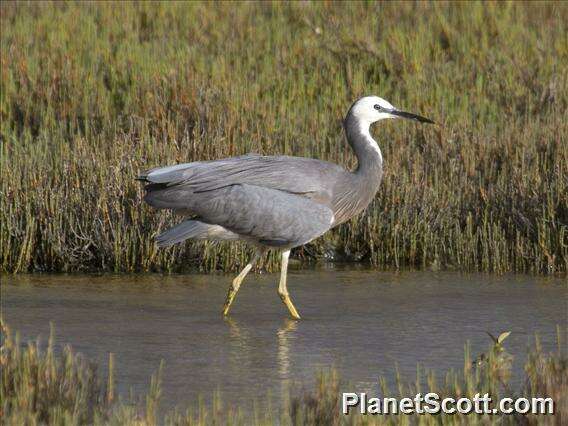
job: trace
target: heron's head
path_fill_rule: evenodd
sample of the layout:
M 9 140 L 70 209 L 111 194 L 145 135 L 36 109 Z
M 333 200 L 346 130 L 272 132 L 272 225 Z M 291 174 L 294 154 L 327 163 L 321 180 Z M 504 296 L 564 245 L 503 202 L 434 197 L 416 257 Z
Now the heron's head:
M 434 121 L 419 115 L 399 110 L 387 101 L 377 96 L 365 96 L 356 101 L 351 108 L 350 113 L 359 120 L 366 123 L 371 124 L 384 119 L 403 118 L 414 120 L 425 123 L 434 123 Z

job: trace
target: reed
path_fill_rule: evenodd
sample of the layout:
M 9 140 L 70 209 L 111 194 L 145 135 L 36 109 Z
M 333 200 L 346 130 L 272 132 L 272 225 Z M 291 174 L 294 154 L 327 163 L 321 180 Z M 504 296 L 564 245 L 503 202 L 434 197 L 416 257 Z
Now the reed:
M 378 195 L 365 214 L 293 253 L 299 259 L 361 260 L 380 268 L 444 268 L 464 270 L 565 273 L 568 268 L 568 67 L 568 7 L 561 2 L 541 3 L 290 3 L 209 4 L 205 3 L 1 3 L 0 157 L 0 270 L 9 272 L 103 270 L 122 271 L 238 270 L 249 254 L 244 246 L 191 243 L 159 251 L 152 242 L 157 233 L 176 222 L 169 214 L 153 212 L 141 202 L 142 192 L 134 178 L 139 171 L 157 165 L 218 158 L 251 152 L 311 156 L 352 167 L 355 163 L 342 134 L 341 120 L 351 102 L 360 95 L 376 93 L 400 106 L 426 115 L 441 123 L 438 128 L 391 122 L 374 129 L 385 156 L 385 176 Z
M 449 372 L 441 376 L 432 371 L 427 373 L 425 382 L 423 373 L 418 369 L 416 382 L 406 384 L 399 378 L 396 390 L 389 390 L 384 379 L 380 379 L 382 395 L 399 398 L 434 392 L 443 397 L 473 397 L 476 393 L 489 394 L 494 402 L 503 397 L 552 397 L 555 402 L 554 415 L 419 415 L 362 416 L 355 411 L 344 417 L 340 411 L 340 378 L 335 370 L 320 373 L 314 390 L 304 394 L 290 394 L 284 400 L 291 401 L 280 409 L 262 406 L 252 411 L 222 404 L 222 398 L 217 394 L 209 407 L 200 398 L 193 407 L 185 409 L 179 408 L 169 411 L 159 410 L 164 365 L 151 377 L 148 394 L 142 397 L 116 395 L 114 391 L 114 357 L 110 354 L 106 381 L 100 376 L 98 366 L 66 346 L 60 356 L 56 355 L 53 326 L 47 347 L 44 351 L 39 342 L 29 342 L 25 348 L 6 324 L 2 322 L 2 341 L 0 362 L 2 367 L 1 416 L 4 424 L 20 424 L 101 425 L 105 424 L 168 425 L 202 425 L 217 424 L 268 425 L 277 423 L 285 425 L 395 425 L 422 424 L 426 425 L 465 424 L 499 425 L 528 424 L 561 424 L 568 414 L 568 359 L 562 349 L 561 330 L 558 330 L 558 351 L 549 354 L 544 352 L 536 338 L 525 366 L 526 378 L 521 389 L 515 390 L 508 387 L 507 378 L 511 368 L 510 357 L 502 347 L 492 345 L 485 356 L 472 361 L 466 345 L 463 370 Z

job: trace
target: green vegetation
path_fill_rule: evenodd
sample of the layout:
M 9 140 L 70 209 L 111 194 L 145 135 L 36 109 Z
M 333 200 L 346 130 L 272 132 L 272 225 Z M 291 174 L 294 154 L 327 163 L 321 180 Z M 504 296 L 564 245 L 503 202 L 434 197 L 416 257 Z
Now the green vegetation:
M 342 134 L 341 120 L 352 101 L 363 94 L 379 94 L 396 105 L 434 118 L 441 126 L 420 126 L 410 123 L 388 123 L 374 129 L 383 151 L 386 169 L 379 195 L 365 214 L 294 253 L 301 259 L 315 259 L 336 252 L 340 257 L 362 259 L 378 267 L 454 268 L 459 270 L 565 272 L 568 268 L 568 7 L 564 2 L 532 3 L 280 3 L 213 4 L 201 3 L 1 3 L 0 163 L 0 271 L 130 270 L 237 269 L 249 254 L 242 245 L 189 244 L 161 251 L 152 243 L 156 233 L 177 219 L 142 205 L 140 187 L 134 178 L 140 170 L 159 165 L 218 158 L 251 152 L 311 156 L 352 167 L 355 163 Z
M 179 425 L 230 424 L 273 424 L 277 421 L 284 425 L 316 425 L 407 424 L 417 422 L 428 425 L 453 424 L 561 424 L 560 420 L 568 415 L 568 358 L 561 350 L 560 329 L 558 333 L 558 352 L 550 354 L 543 353 L 537 339 L 525 365 L 526 379 L 520 393 L 516 393 L 507 386 L 507 378 L 511 368 L 510 357 L 502 346 L 503 338 L 494 344 L 484 356 L 479 357 L 472 364 L 466 348 L 464 370 L 448 372 L 440 383 L 432 371 L 424 384 L 418 378 L 415 383 L 404 384 L 399 380 L 398 389 L 390 392 L 382 378 L 381 385 L 383 396 L 404 397 L 418 393 L 436 392 L 442 397 L 472 397 L 477 393 L 488 394 L 496 401 L 503 397 L 552 397 L 555 402 L 555 416 L 460 415 L 444 416 L 424 415 L 412 418 L 405 416 L 361 416 L 356 411 L 347 416 L 340 415 L 340 382 L 335 370 L 319 375 L 315 391 L 302 395 L 288 395 L 289 404 L 278 411 L 269 408 L 250 413 L 238 408 L 223 407 L 219 398 L 214 399 L 213 407 L 209 408 L 200 400 L 198 406 L 183 412 L 178 409 L 162 414 L 158 411 L 161 389 L 161 373 L 164 366 L 152 377 L 149 393 L 141 400 L 132 396 L 125 400 L 114 392 L 113 357 L 110 357 L 108 378 L 103 382 L 97 374 L 97 366 L 67 347 L 59 358 L 54 352 L 53 328 L 46 351 L 42 351 L 38 342 L 29 342 L 27 347 L 22 349 L 19 340 L 6 325 L 2 322 L 2 342 L 0 363 L 2 367 L 2 398 L 1 415 L 6 424 L 126 424 L 149 425 L 160 424 Z

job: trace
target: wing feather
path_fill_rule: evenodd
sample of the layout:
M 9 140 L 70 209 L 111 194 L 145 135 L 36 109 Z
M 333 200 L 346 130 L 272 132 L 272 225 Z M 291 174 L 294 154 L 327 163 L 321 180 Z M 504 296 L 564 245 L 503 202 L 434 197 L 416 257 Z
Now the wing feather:
M 243 156 L 205 162 L 195 162 L 160 168 L 150 170 L 140 175 L 139 179 L 152 184 L 157 184 L 169 187 L 176 186 L 184 186 L 193 193 L 210 191 L 237 184 L 247 184 L 275 189 L 295 194 L 300 194 L 316 200 L 321 203 L 327 204 L 331 201 L 333 185 L 346 171 L 336 164 L 308 158 L 281 156 L 263 156 L 250 154 Z
M 323 234 L 329 229 L 333 221 L 333 213 L 329 207 L 304 197 L 278 190 L 247 184 L 236 184 L 204 192 L 189 192 L 185 186 L 173 187 L 149 193 L 146 198 L 151 205 L 162 206 L 168 205 L 172 208 L 182 209 L 195 214 L 200 222 L 219 226 L 246 239 L 252 239 L 267 245 L 281 247 L 302 245 Z

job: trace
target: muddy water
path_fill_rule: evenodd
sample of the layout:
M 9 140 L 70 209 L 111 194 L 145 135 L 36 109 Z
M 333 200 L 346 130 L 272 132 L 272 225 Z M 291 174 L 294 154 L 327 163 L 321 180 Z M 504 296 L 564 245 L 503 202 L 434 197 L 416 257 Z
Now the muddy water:
M 49 332 L 49 322 L 54 321 L 58 344 L 70 343 L 75 349 L 98 361 L 105 369 L 109 352 L 115 353 L 117 388 L 124 393 L 130 388 L 139 393 L 147 390 L 151 373 L 156 370 L 161 360 L 165 361 L 163 399 L 165 406 L 194 404 L 199 394 L 207 400 L 219 390 L 224 403 L 246 405 L 269 398 L 278 406 L 284 390 L 290 387 L 311 389 L 316 371 L 334 366 L 351 389 L 377 392 L 377 376 L 382 375 L 393 383 L 396 364 L 404 379 L 413 380 L 417 365 L 442 371 L 463 366 L 464 344 L 469 340 L 473 355 L 488 348 L 489 340 L 485 332 L 513 331 L 506 343 L 509 352 L 515 356 L 513 382 L 518 385 L 529 341 L 537 332 L 547 350 L 556 348 L 556 325 L 568 325 L 568 288 L 564 279 L 513 275 L 500 276 L 473 274 L 415 272 L 392 273 L 339 269 L 319 271 L 289 271 L 289 289 L 303 320 L 290 321 L 276 293 L 278 275 L 250 275 L 242 286 L 229 319 L 224 320 L 220 313 L 231 277 L 226 275 L 122 275 L 118 276 L 54 275 L 2 276 L 2 316 L 12 328 L 20 331 L 24 340 L 40 335 L 45 343 Z

